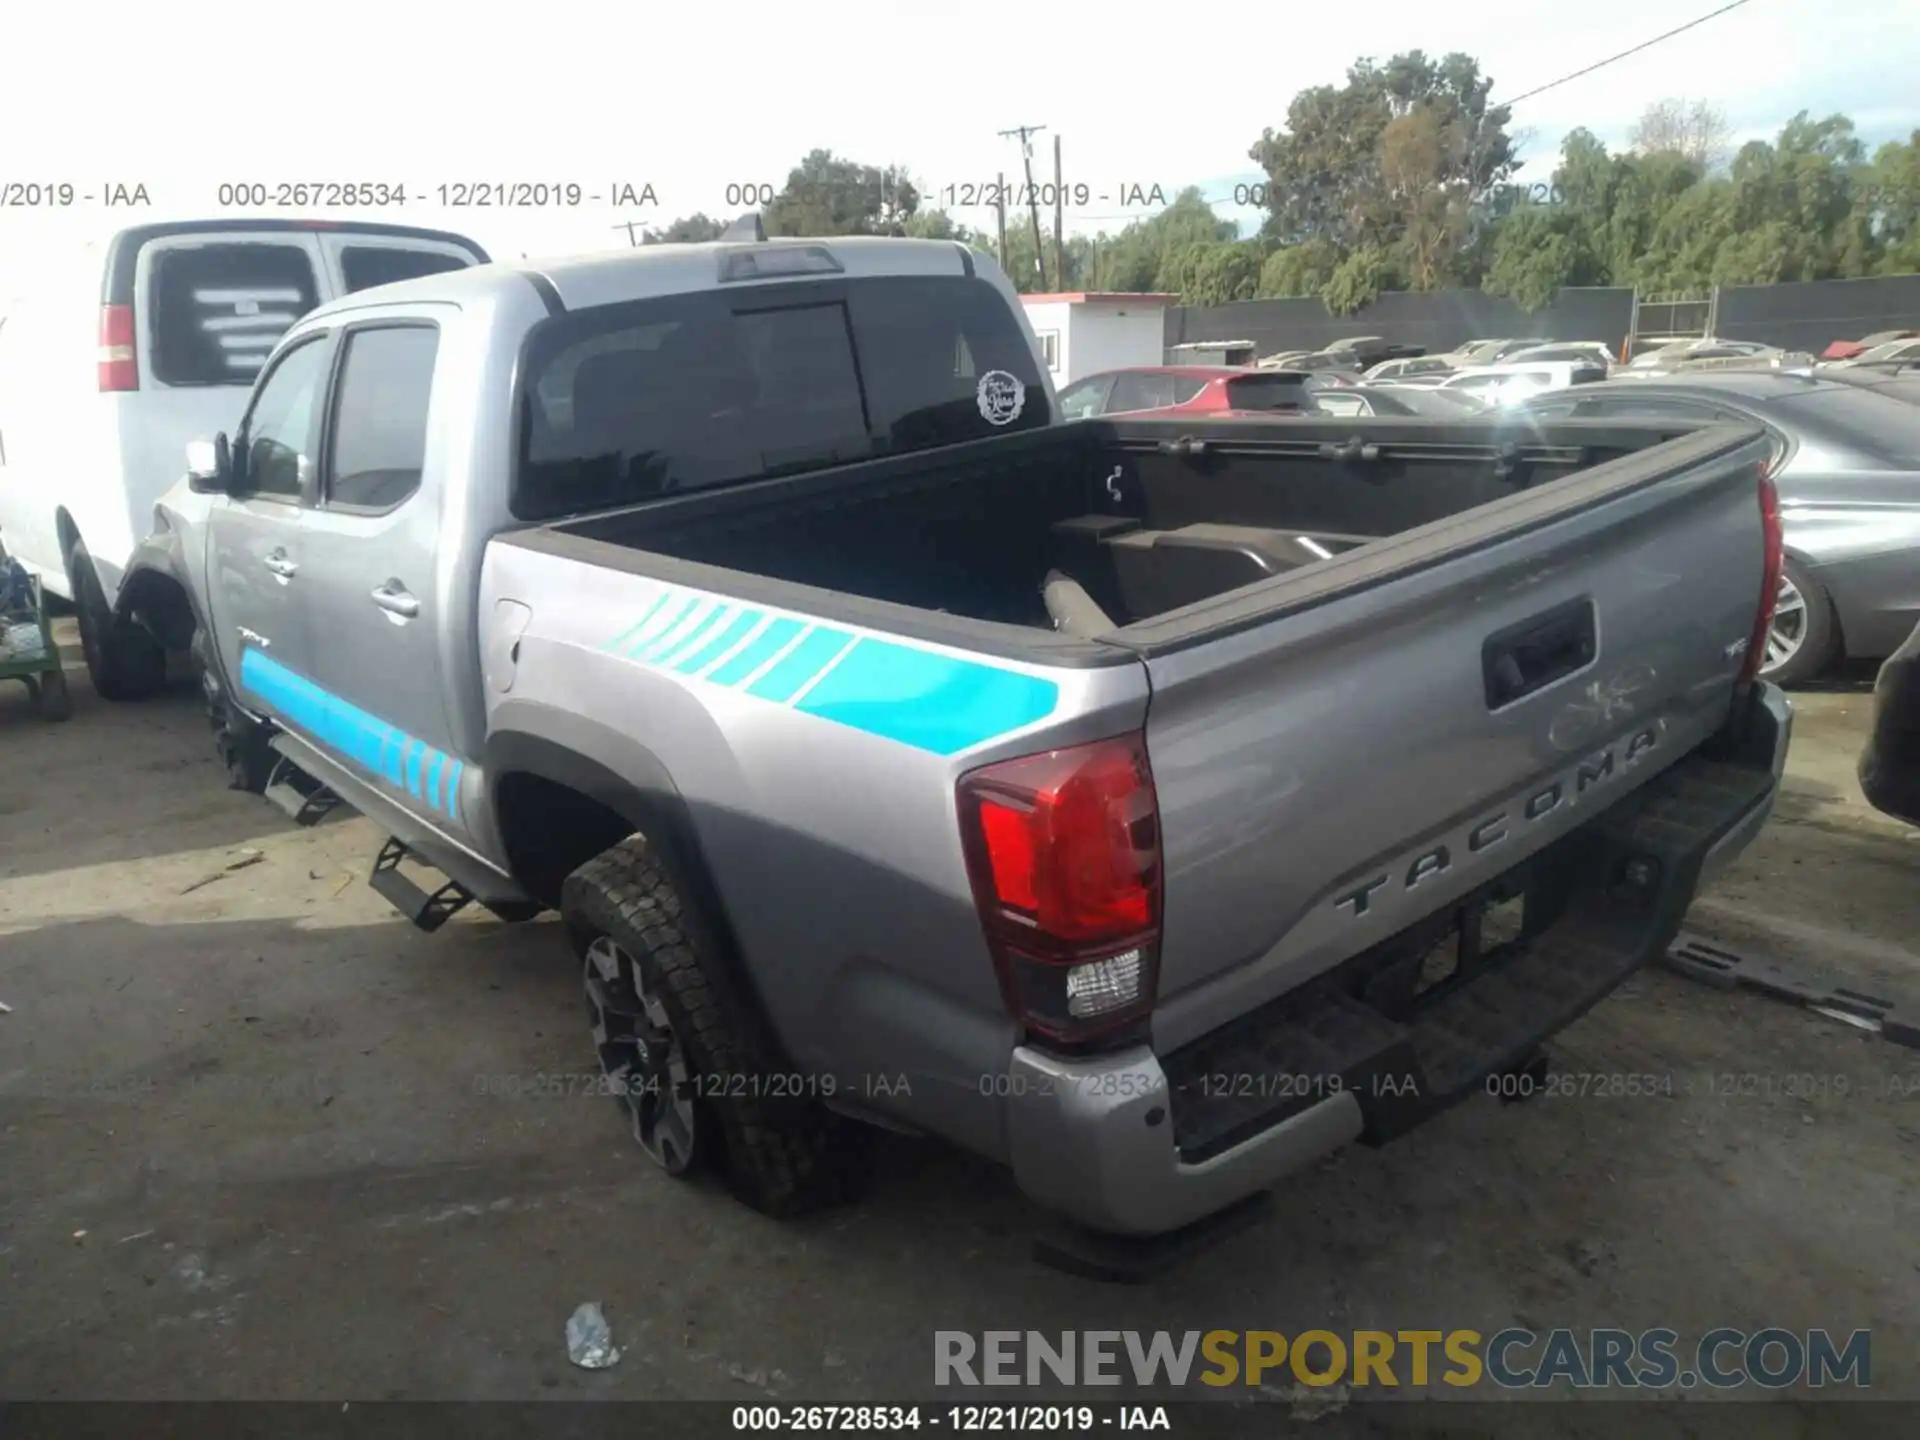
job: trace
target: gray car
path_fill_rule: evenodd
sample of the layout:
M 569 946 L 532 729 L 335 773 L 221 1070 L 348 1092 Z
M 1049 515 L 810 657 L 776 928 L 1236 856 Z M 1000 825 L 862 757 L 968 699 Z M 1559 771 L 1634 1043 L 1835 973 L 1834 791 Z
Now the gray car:
M 1812 679 L 1840 658 L 1881 659 L 1894 652 L 1920 621 L 1920 408 L 1875 388 L 1810 376 L 1756 371 L 1616 381 L 1526 402 L 1525 412 L 1542 417 L 1664 416 L 1683 421 L 1740 420 L 1762 424 L 1774 438 L 1778 455 L 1774 472 L 1784 522 L 1786 561 L 1762 674 L 1784 685 Z
M 1532 433 L 1484 420 L 1099 418 L 1064 423 L 1016 292 L 992 260 L 953 243 L 860 237 L 768 242 L 764 236 L 464 271 L 353 295 L 305 315 L 276 346 L 230 445 L 199 445 L 136 564 L 150 601 L 196 631 L 209 710 L 233 780 L 306 816 L 321 784 L 388 834 L 369 881 L 423 930 L 472 900 L 511 920 L 559 908 L 593 1026 L 580 1035 L 644 1153 L 675 1175 L 714 1159 L 746 1202 L 782 1214 L 834 1197 L 858 1171 L 855 1120 L 941 1137 L 1005 1164 L 1031 1197 L 1097 1231 L 1155 1235 L 1230 1207 L 1352 1140 L 1384 1141 L 1536 1060 L 1541 1043 L 1666 949 L 1697 887 L 1748 843 L 1771 809 L 1791 724 L 1782 693 L 1755 676 L 1779 541 L 1762 433 L 1750 425 L 1567 424 Z M 1524 938 L 1501 929 L 1523 900 Z

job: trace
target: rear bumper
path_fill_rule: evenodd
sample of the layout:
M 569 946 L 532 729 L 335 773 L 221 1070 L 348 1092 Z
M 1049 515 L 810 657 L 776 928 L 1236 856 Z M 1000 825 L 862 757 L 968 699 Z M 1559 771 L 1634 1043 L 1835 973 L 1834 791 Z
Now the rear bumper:
M 1026 1046 L 1013 1052 L 1007 1109 L 1008 1159 L 1020 1186 L 1034 1199 L 1094 1229 L 1144 1236 L 1178 1229 L 1272 1185 L 1352 1140 L 1382 1143 L 1484 1088 L 1487 1077 L 1511 1068 L 1667 948 L 1698 887 L 1740 853 L 1770 814 L 1791 731 L 1791 710 L 1777 687 L 1760 685 L 1730 745 L 1695 752 L 1529 862 L 1544 893 L 1538 922 L 1531 888 L 1523 938 L 1424 996 L 1416 1010 L 1397 1021 L 1364 1003 L 1340 983 L 1341 970 L 1162 1057 L 1144 1046 L 1094 1059 L 1066 1059 Z

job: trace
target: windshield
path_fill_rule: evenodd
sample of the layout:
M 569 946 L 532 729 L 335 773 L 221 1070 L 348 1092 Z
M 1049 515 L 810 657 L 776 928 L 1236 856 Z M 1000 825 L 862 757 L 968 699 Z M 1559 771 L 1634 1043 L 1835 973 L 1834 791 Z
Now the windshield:
M 1000 293 L 984 280 L 954 276 L 878 278 L 714 290 L 568 313 L 543 322 L 528 344 L 521 461 L 514 487 L 513 513 L 530 520 L 632 504 L 667 492 L 735 483 L 1044 426 L 1053 418 L 1031 345 Z

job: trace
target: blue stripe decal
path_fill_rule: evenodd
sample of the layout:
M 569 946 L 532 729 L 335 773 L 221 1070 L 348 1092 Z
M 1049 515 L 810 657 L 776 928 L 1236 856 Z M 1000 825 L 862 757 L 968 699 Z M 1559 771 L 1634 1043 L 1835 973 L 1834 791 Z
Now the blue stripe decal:
M 242 651 L 240 685 L 267 704 L 277 717 L 301 730 L 324 747 L 456 820 L 460 818 L 458 787 L 465 764 L 331 693 L 252 646 Z
M 688 600 L 682 609 L 651 640 L 638 650 L 629 652 L 633 657 L 649 664 L 671 644 L 677 643 L 677 636 L 683 624 L 703 603 L 698 597 Z
M 743 638 L 763 618 L 763 612 L 749 609 L 739 614 L 712 639 L 691 653 L 673 663 L 670 667 L 678 673 L 693 673 L 715 660 Z
M 1040 678 L 888 642 L 863 638 L 795 705 L 796 710 L 940 755 L 949 755 L 1047 717 L 1057 704 L 1058 686 Z
M 689 654 L 699 649 L 725 625 L 733 607 L 719 604 L 679 640 L 655 658 L 653 663 L 670 668 Z
M 784 702 L 817 676 L 852 639 L 849 633 L 822 626 L 815 630 L 764 675 L 747 689 L 746 693 L 765 700 Z
M 663 592 L 635 624 L 605 645 L 603 649 L 610 651 L 616 651 L 639 635 L 653 618 L 668 602 L 671 597 L 669 592 Z
M 707 678 L 712 683 L 723 686 L 737 685 L 769 661 L 805 628 L 802 622 L 784 617 L 775 620 L 739 653 L 714 670 Z
M 795 616 L 774 614 L 717 596 L 668 586 L 650 601 L 642 617 L 605 646 L 647 667 L 792 708 L 798 712 L 937 755 L 954 755 L 1046 720 L 1060 705 L 1060 685 L 1043 675 L 891 638 L 865 636 Z

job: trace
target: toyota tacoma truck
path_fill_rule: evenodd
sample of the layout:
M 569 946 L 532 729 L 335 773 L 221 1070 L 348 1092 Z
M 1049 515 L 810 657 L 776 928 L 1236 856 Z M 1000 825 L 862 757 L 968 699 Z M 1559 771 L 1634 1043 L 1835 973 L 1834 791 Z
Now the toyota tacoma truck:
M 268 791 L 302 817 L 341 800 L 387 832 L 370 883 L 424 928 L 473 901 L 510 920 L 556 909 L 580 962 L 593 1046 L 641 1149 L 673 1174 L 715 1159 L 745 1202 L 783 1214 L 844 1194 L 866 1124 L 937 1136 L 1002 1163 L 1039 1204 L 1099 1238 L 1185 1233 L 1350 1141 L 1380 1142 L 1536 1059 L 1542 1043 L 1666 947 L 1700 883 L 1751 839 L 1770 811 L 1790 730 L 1786 700 L 1755 677 L 1780 563 L 1779 517 L 1760 431 L 1716 423 L 1359 418 L 1063 420 L 1017 295 L 993 261 L 955 243 L 881 238 L 767 241 L 753 228 L 722 241 L 455 271 L 341 298 L 300 319 L 277 345 L 234 436 L 197 443 L 136 564 L 173 583 L 196 624 L 209 709 L 235 785 Z

